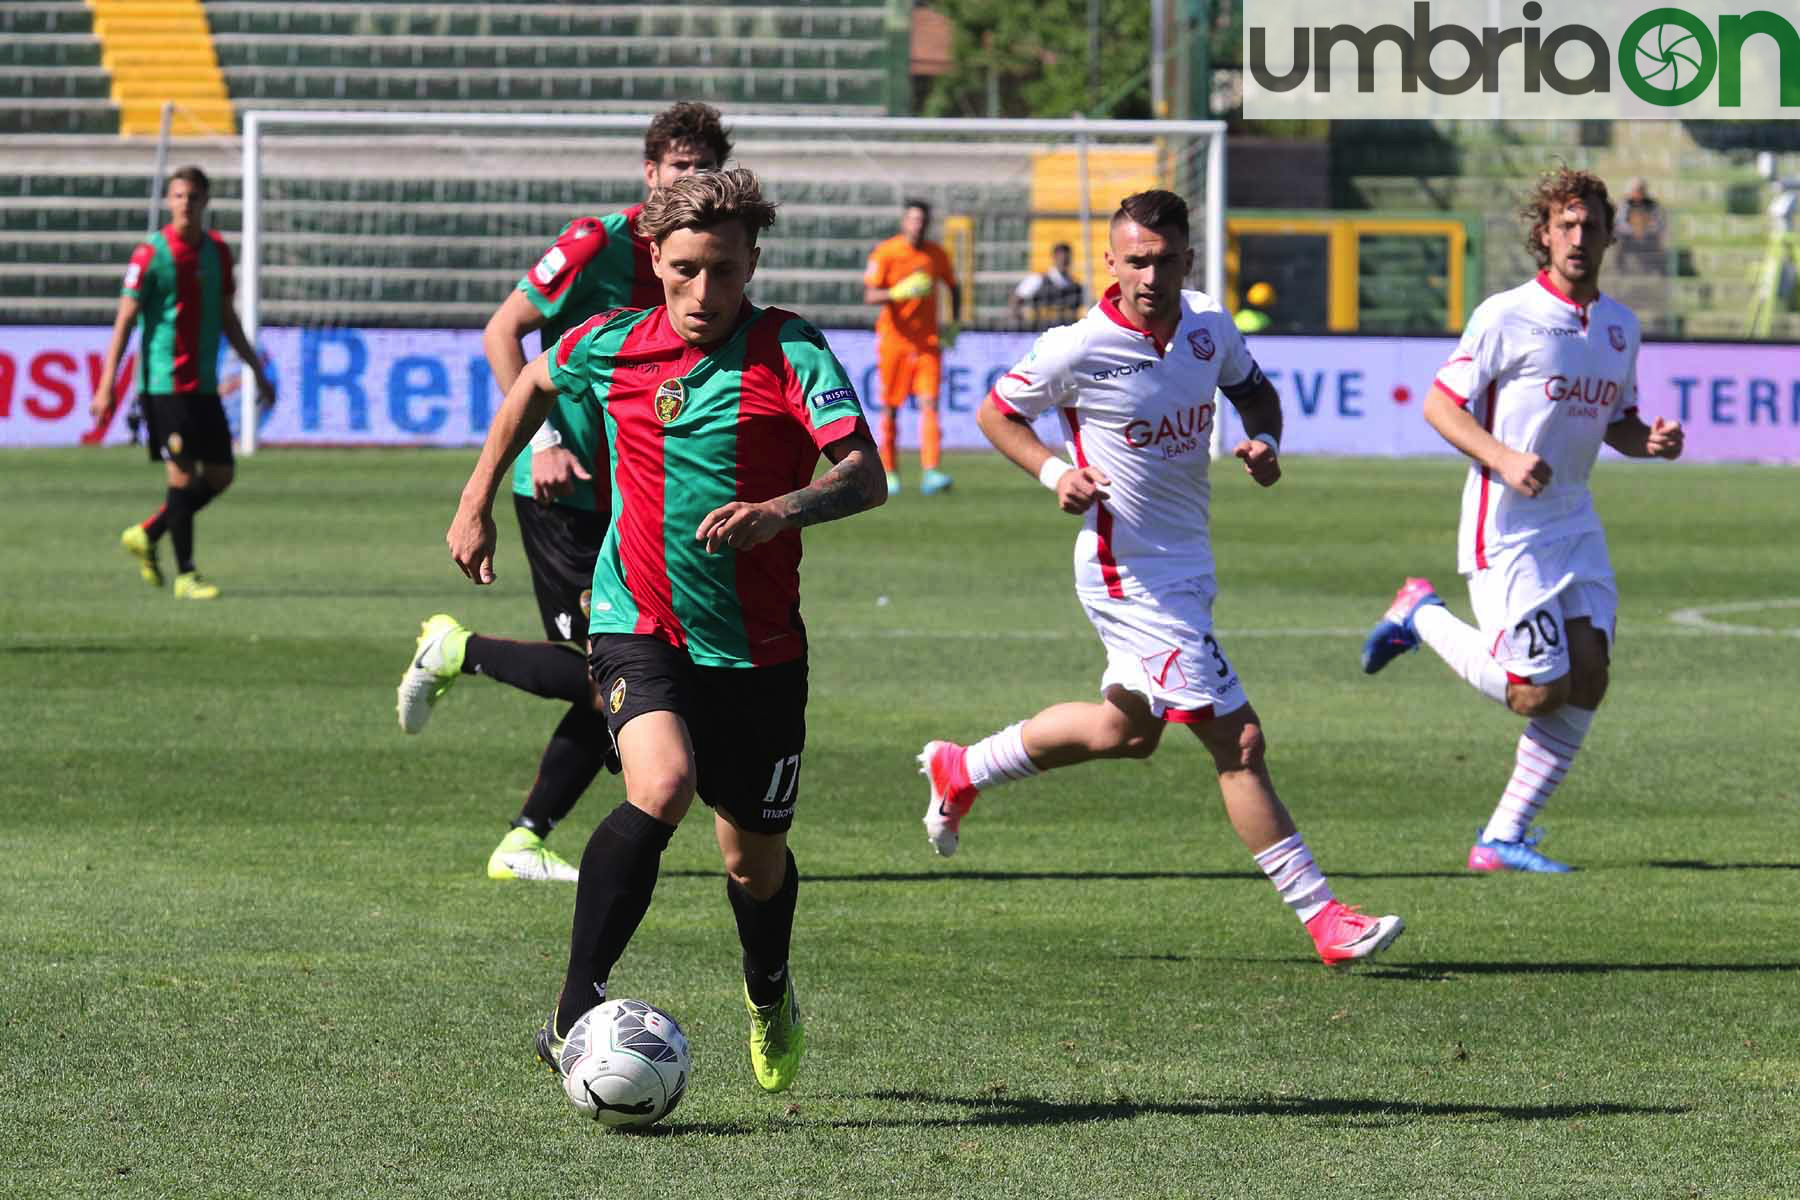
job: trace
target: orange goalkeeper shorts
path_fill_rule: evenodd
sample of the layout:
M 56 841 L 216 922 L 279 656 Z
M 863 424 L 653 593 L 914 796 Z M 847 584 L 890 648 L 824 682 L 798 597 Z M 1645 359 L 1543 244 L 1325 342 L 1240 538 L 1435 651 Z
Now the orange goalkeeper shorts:
M 924 404 L 935 404 L 940 384 L 941 368 L 941 350 L 935 346 L 927 348 L 897 339 L 883 338 L 878 342 L 878 363 L 882 403 L 889 408 L 902 408 L 909 396 L 917 396 Z

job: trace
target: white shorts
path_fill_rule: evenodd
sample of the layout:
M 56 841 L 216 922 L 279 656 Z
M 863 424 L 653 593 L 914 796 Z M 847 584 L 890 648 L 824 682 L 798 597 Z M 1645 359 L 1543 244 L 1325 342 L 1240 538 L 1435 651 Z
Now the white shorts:
M 1191 724 L 1231 713 L 1248 703 L 1239 677 L 1212 633 L 1212 606 L 1217 587 L 1211 580 L 1199 579 L 1163 590 L 1157 596 L 1080 596 L 1080 603 L 1107 651 L 1107 663 L 1101 682 L 1101 693 L 1116 685 L 1147 699 L 1155 716 L 1169 722 Z
M 1466 576 L 1471 603 L 1492 655 L 1514 681 L 1544 684 L 1567 674 L 1571 666 L 1565 628 L 1569 619 L 1585 618 L 1613 644 L 1616 628 L 1618 593 L 1603 533 L 1593 532 L 1554 541 L 1510 547 L 1489 555 L 1489 567 Z

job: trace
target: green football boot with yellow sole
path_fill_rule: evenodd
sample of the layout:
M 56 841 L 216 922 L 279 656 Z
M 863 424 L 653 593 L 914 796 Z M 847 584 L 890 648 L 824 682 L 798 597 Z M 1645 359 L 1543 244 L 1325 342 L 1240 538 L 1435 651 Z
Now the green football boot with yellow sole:
M 779 1093 L 792 1086 L 805 1050 L 805 1036 L 790 974 L 783 998 L 775 1004 L 759 1007 L 751 1000 L 746 985 L 745 1002 L 751 1017 L 749 1045 L 751 1062 L 758 1083 L 766 1092 Z
M 133 525 L 124 530 L 120 537 L 120 546 L 137 560 L 141 578 L 152 587 L 163 587 L 165 579 L 157 559 L 156 544 L 141 525 Z

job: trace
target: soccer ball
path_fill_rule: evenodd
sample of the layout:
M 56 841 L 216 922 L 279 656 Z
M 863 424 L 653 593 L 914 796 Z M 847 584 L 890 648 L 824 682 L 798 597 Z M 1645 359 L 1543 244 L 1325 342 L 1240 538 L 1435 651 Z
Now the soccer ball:
M 589 1009 L 570 1029 L 561 1058 L 564 1089 L 574 1108 L 598 1122 L 612 1127 L 639 1127 L 651 1125 L 673 1110 L 682 1098 L 691 1073 L 691 1056 L 686 1036 L 673 1018 L 650 1004 L 630 999 L 613 999 Z

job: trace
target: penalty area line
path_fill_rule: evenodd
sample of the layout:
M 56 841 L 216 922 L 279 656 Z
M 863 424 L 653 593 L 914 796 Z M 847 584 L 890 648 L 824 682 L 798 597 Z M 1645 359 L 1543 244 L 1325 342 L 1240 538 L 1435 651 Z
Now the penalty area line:
M 1685 632 L 1737 636 L 1800 637 L 1800 627 L 1778 628 L 1717 620 L 1715 616 L 1800 608 L 1800 598 L 1784 597 L 1695 606 L 1672 611 L 1668 618 L 1673 625 Z

